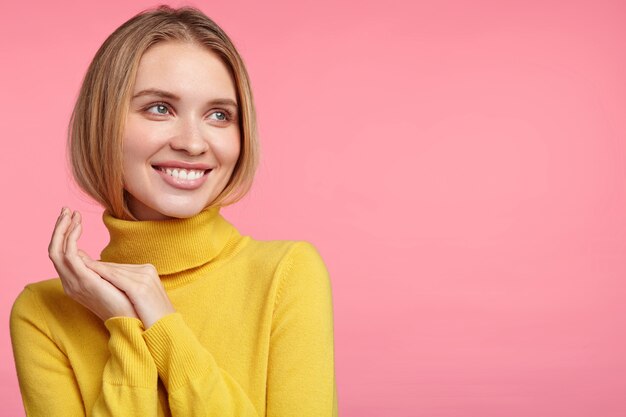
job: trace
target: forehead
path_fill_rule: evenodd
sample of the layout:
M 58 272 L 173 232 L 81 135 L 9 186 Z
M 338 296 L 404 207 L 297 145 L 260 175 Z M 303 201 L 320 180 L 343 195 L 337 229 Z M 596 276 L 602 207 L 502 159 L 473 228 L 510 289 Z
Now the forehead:
M 181 97 L 196 98 L 204 100 L 208 98 L 230 98 L 236 101 L 235 85 L 229 70 L 216 53 L 205 47 L 193 43 L 169 41 L 159 43 L 148 49 L 141 57 L 133 89 L 133 93 L 148 89 L 159 89 L 168 91 Z

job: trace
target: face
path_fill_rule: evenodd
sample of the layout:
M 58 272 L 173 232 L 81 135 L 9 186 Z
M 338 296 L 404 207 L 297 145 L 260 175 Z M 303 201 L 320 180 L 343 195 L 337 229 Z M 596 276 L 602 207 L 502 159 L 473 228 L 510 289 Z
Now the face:
M 233 171 L 240 152 L 240 134 L 238 124 L 238 108 L 234 83 L 226 67 L 214 52 L 195 44 L 169 41 L 157 44 L 146 51 L 140 61 L 128 112 L 123 140 L 123 165 L 125 189 L 128 193 L 128 207 L 138 220 L 158 220 L 189 217 L 198 213 L 210 204 L 226 186 Z

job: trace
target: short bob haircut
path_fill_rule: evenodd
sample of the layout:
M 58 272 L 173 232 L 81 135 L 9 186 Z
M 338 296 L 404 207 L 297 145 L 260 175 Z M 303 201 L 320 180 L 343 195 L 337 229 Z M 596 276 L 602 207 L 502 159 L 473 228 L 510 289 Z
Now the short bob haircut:
M 98 202 L 115 217 L 128 220 L 136 220 L 128 208 L 122 169 L 122 144 L 126 118 L 140 59 L 149 48 L 160 42 L 171 41 L 191 42 L 205 47 L 217 54 L 225 64 L 234 79 L 239 110 L 240 152 L 239 157 L 228 183 L 210 206 L 221 206 L 233 203 L 242 198 L 251 187 L 258 160 L 258 142 L 255 111 L 249 77 L 242 59 L 230 39 L 220 27 L 200 11 L 190 6 L 176 9 L 163 5 L 157 8 L 144 11 L 127 21 L 112 33 L 98 50 L 86 73 L 69 123 L 68 136 L 69 161 L 74 178 L 82 190 Z

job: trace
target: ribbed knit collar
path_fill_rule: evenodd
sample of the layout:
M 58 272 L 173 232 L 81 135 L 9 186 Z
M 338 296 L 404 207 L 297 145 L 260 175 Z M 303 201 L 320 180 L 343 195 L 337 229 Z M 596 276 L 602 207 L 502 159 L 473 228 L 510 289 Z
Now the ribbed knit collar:
M 131 264 L 142 264 L 149 263 L 154 265 L 160 275 L 167 275 L 183 271 L 206 264 L 218 256 L 238 231 L 219 214 L 219 208 L 204 209 L 198 214 L 189 218 L 158 221 L 141 221 L 121 220 L 112 216 L 106 210 L 103 215 L 103 221 L 110 234 L 110 241 L 101 254 L 101 261 Z

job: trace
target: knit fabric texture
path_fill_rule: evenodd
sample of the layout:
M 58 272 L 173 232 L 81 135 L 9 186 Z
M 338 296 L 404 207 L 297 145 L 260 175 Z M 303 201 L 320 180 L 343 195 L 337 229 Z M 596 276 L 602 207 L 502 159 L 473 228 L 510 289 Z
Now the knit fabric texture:
M 258 241 L 242 235 L 214 208 L 209 208 L 190 218 L 161 221 L 127 221 L 114 218 L 105 211 L 103 220 L 110 234 L 110 242 L 100 255 L 103 261 L 130 264 L 154 264 L 176 312 L 162 318 L 146 330 L 139 318 L 115 317 L 104 322 L 65 294 L 59 278 L 28 284 L 15 301 L 11 314 L 10 325 L 14 357 L 25 410 L 28 416 L 95 416 L 139 417 L 166 416 L 184 417 L 195 416 L 235 417 L 256 416 L 281 417 L 337 417 L 337 392 L 335 379 L 332 294 L 330 281 L 325 265 L 315 248 L 307 242 L 279 241 Z

